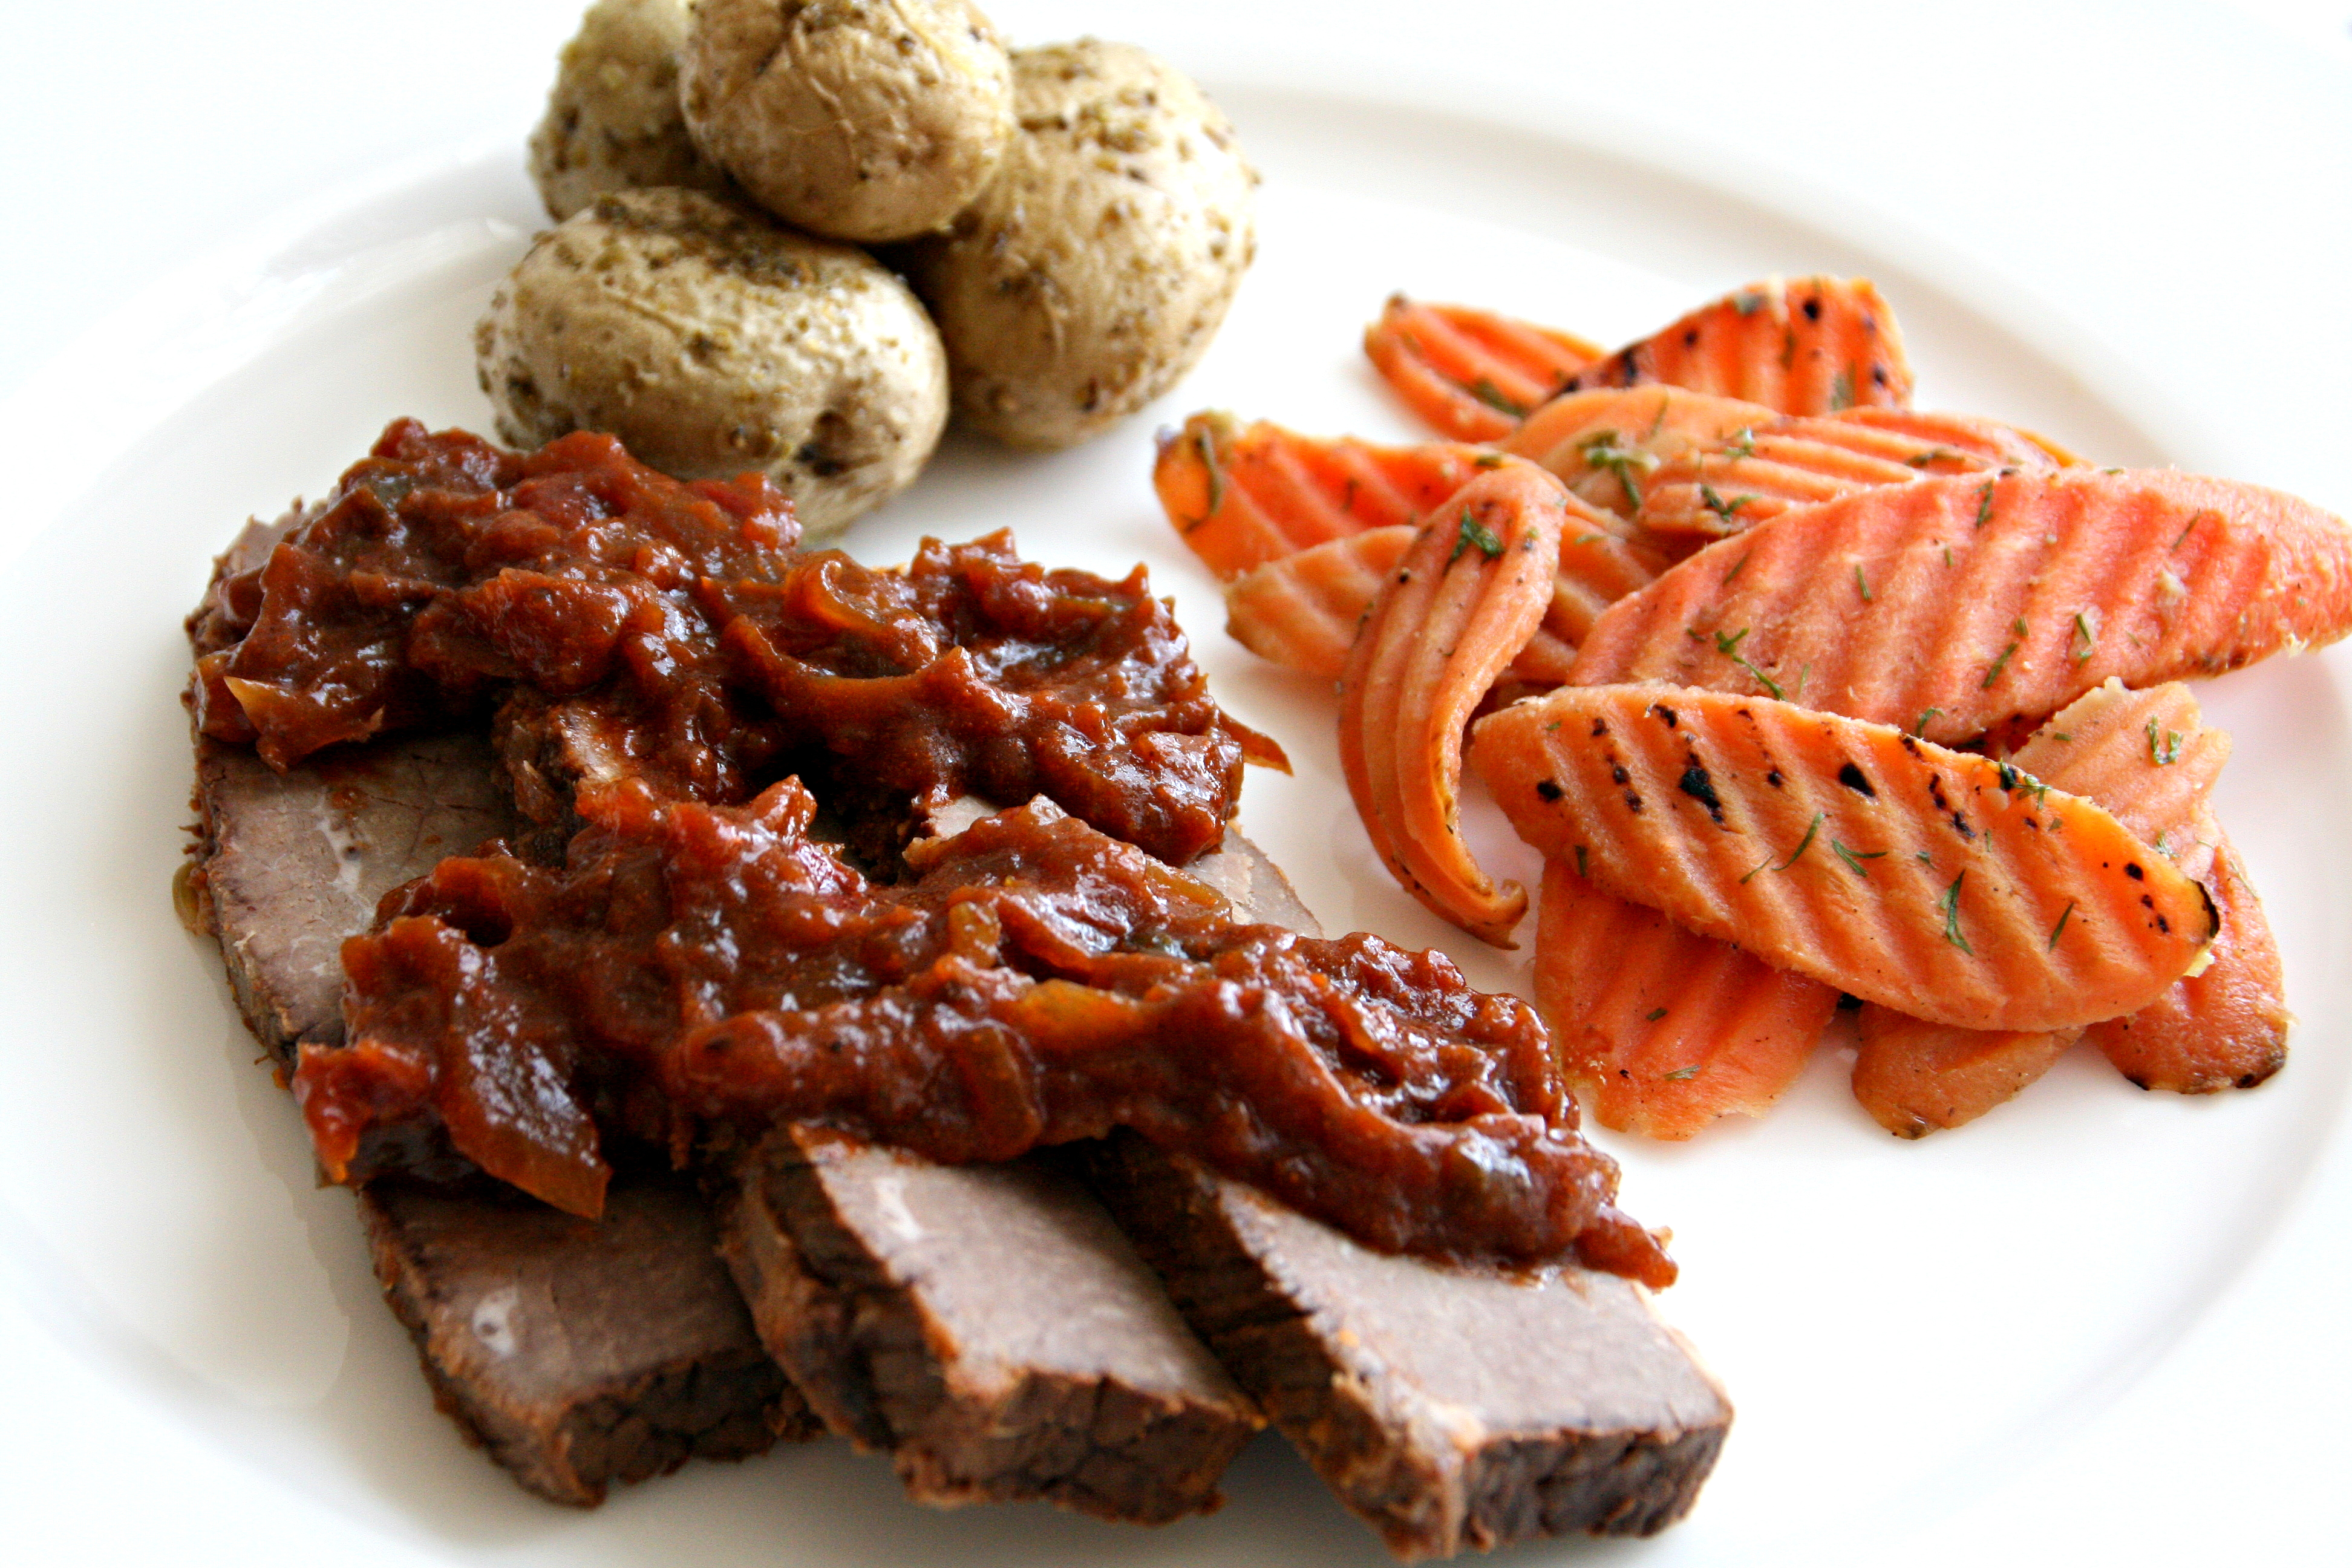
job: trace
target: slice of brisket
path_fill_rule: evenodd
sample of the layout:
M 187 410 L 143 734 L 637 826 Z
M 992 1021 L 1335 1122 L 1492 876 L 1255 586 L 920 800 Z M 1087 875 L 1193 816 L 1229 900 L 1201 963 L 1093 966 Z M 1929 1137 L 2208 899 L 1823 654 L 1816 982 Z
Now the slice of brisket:
M 633 1482 L 676 1468 L 688 1458 L 737 1458 L 763 1450 L 778 1438 L 814 1436 L 820 1427 L 759 1342 L 718 1254 L 711 1214 L 690 1181 L 660 1173 L 614 1183 L 601 1222 L 583 1221 L 486 1181 L 455 1191 L 400 1177 L 380 1177 L 362 1187 L 359 1202 L 387 1300 L 414 1339 L 438 1406 L 527 1489 L 557 1502 L 593 1507 L 612 1482 Z
M 772 1134 L 739 1166 L 737 1190 L 721 1210 L 726 1252 L 767 1344 L 833 1429 L 867 1448 L 888 1452 L 910 1496 L 935 1505 L 1040 1498 L 1101 1518 L 1154 1523 L 1217 1506 L 1219 1476 L 1264 1420 L 1172 1309 L 1163 1289 L 1091 1195 L 1038 1157 L 1001 1165 L 949 1166 L 813 1128 L 783 1128 Z
M 740 1458 L 822 1428 L 760 1344 L 743 1303 L 717 1257 L 709 1213 L 690 1185 L 666 1174 L 616 1181 L 604 1226 L 588 1225 L 480 1183 L 443 1190 L 408 1180 L 377 1179 L 359 1197 L 386 1298 L 413 1336 L 438 1405 L 530 1489 L 563 1503 L 594 1504 L 612 1480 L 633 1480 L 674 1468 L 688 1457 Z M 218 938 L 235 995 L 252 1029 L 284 1064 L 300 1041 L 341 1038 L 339 943 L 368 924 L 382 892 L 509 826 L 486 742 L 467 736 L 418 736 L 375 743 L 279 776 L 244 749 L 198 742 L 196 914 Z
M 1646 1290 L 1615 1275 L 1569 1268 L 1525 1280 L 1453 1268 L 1416 1258 L 1378 1254 L 1239 1184 L 1125 1133 L 1096 1150 L 1088 1166 L 1095 1189 L 1164 1279 L 1186 1318 L 1339 1498 L 1406 1561 L 1570 1532 L 1646 1536 L 1686 1513 L 1715 1461 L 1732 1416 L 1727 1398 L 1683 1341 L 1654 1315 Z M 1313 931 L 1315 922 L 1273 863 L 1236 833 L 1221 851 L 1189 868 L 1216 884 L 1249 916 Z

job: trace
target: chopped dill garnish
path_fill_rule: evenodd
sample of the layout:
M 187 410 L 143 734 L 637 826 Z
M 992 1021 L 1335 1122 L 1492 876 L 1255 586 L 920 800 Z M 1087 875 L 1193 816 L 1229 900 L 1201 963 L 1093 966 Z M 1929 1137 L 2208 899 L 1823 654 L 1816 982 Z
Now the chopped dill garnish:
M 1581 879 L 1588 877 L 1588 853 L 1586 846 L 1580 844 L 1575 847 L 1574 853 L 1578 875 Z
M 2146 731 L 2150 757 L 2156 766 L 2170 765 L 2178 760 L 2184 739 L 2181 734 L 2168 731 L 2163 731 L 2163 742 L 2159 744 L 2158 722 L 2152 715 L 2147 721 Z
M 1187 532 L 1207 523 L 1221 508 L 1224 489 L 1224 479 L 1216 456 L 1213 440 L 1208 429 L 1204 426 L 1194 429 L 1194 443 L 1206 470 L 1208 488 L 1207 504 L 1203 514 L 1188 527 Z
M 1853 405 L 1854 398 L 1853 371 L 1849 367 L 1841 370 L 1833 379 L 1830 392 L 1831 412 L 1843 411 Z
M 1766 296 L 1762 291 L 1750 289 L 1741 291 L 1733 297 L 1733 303 L 1739 315 L 1744 317 L 1751 315 L 1765 303 Z
M 2205 514 L 2200 512 L 2192 516 L 2168 547 L 2168 552 L 2177 550 Z
M 1873 602 L 1873 595 L 1862 565 L 1857 562 L 1853 567 L 1853 574 L 1862 601 L 1865 603 Z
M 1974 523 L 1975 528 L 1981 529 L 1990 518 L 1996 480 L 1988 479 L 1979 491 L 1979 504 Z
M 1665 1016 L 1667 1010 L 1664 1005 L 1653 1010 L 1645 1016 L 1645 1021 L 1655 1021 Z
M 2076 612 L 2073 618 L 2074 637 L 2081 642 L 2081 650 L 2073 654 L 2074 662 L 2078 664 L 2087 661 L 2095 651 L 2097 636 L 2097 613 L 2095 609 Z
M 1966 872 L 1961 871 L 1938 900 L 1938 905 L 1945 916 L 1944 940 L 1973 957 L 1973 950 L 1958 926 L 1958 900 Z
M 1729 461 L 1754 458 L 1753 433 L 1752 427 L 1741 427 L 1725 446 L 1722 455 Z
M 1727 573 L 1722 580 L 1722 584 L 1727 586 L 1743 572 L 1753 553 L 1752 550 L 1743 554 L 1739 561 Z
M 1863 852 L 1856 851 L 1832 838 L 1832 850 L 1859 877 L 1866 880 L 1869 877 L 1868 868 L 1861 863 L 1869 859 L 1884 858 L 1888 851 Z
M 2053 951 L 2065 928 L 2076 905 L 2074 900 L 2070 900 L 2054 926 L 2048 940 L 2046 951 Z
M 1476 399 L 1500 412 L 1517 417 L 1524 417 L 1528 412 L 1528 408 L 1513 400 L 1489 379 L 1482 376 L 1464 388 Z
M 1581 453 L 1588 466 L 1612 472 L 1616 477 L 1633 505 L 1638 508 L 1643 504 L 1643 496 L 1635 478 L 1636 473 L 1645 476 L 1659 467 L 1659 458 L 1649 451 L 1617 446 L 1617 433 L 1613 430 L 1601 430 L 1582 443 Z
M 1727 524 L 1737 521 L 1735 515 L 1740 508 L 1759 499 L 1752 494 L 1742 494 L 1727 500 L 1706 483 L 1702 480 L 1699 486 L 1704 505 Z
M 1685 1081 L 1694 1078 L 1700 1072 L 1702 1065 L 1696 1063 L 1671 1070 L 1662 1075 L 1662 1079 L 1666 1081 Z
M 1926 728 L 1930 721 L 1940 713 L 1940 708 L 1930 707 L 1922 710 L 1915 723 L 1912 732 L 1915 736 L 1924 737 Z
M 1906 459 L 1906 466 L 1923 468 L 1937 461 L 1957 458 L 1959 455 L 1946 447 L 1938 446 L 1921 453 L 1917 453 Z
M 1485 469 L 1499 468 L 1507 460 L 1507 455 L 1497 452 L 1486 452 L 1479 455 L 1474 461 L 1475 467 Z
M 1954 563 L 1949 544 L 1941 546 L 1944 563 L 1948 569 L 1953 567 Z
M 1799 845 L 1787 859 L 1772 868 L 1777 872 L 1788 870 L 1805 854 L 1813 841 L 1825 814 L 1822 812 L 1816 812 Z
M 1718 652 L 1741 668 L 1763 686 L 1770 697 L 1777 700 L 1784 698 L 1783 689 L 1771 677 L 1768 676 L 1738 652 L 1738 646 L 1748 634 L 1750 628 L 1743 628 L 1736 634 L 1715 633 L 1715 640 Z
M 1586 546 L 1604 542 L 1609 536 L 1600 532 L 1589 532 L 1578 536 L 1573 542 L 1578 547 Z
M 1980 686 L 1980 689 L 1988 689 L 1999 680 L 2009 660 L 2016 652 L 2021 645 L 2018 641 L 2012 640 L 2004 648 L 1991 665 Z
M 1471 545 L 1475 544 L 1490 560 L 1498 557 L 1504 552 L 1504 542 L 1494 531 L 1476 521 L 1469 508 L 1463 509 L 1456 542 L 1449 557 L 1449 564 L 1459 559 Z

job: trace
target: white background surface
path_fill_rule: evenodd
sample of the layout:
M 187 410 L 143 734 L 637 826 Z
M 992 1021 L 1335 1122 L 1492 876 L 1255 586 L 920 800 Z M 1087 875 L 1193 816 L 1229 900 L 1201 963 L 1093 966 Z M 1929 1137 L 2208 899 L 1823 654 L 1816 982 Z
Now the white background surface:
M 2352 6 L 2294 5 L 1661 5 L 1297 4 L 1127 4 L 992 5 L 1016 44 L 1089 31 L 1150 44 L 1214 85 L 1297 81 L 1303 59 L 1338 98 L 1465 110 L 1505 127 L 1537 125 L 1796 216 L 1832 213 L 1955 294 L 1982 288 L 2178 462 L 2274 483 L 2352 512 L 2345 459 L 2352 397 Z M 577 8 L 567 0 L 165 5 L 142 2 L 13 16 L 0 68 L 0 142 L 12 243 L 1 248 L 0 395 L 57 383 L 46 365 L 154 279 L 359 179 L 506 134 L 519 148 Z M 2028 1470 L 1954 1492 L 1871 1555 L 1916 1562 L 2336 1562 L 2352 1363 L 2341 1326 L 2352 1279 L 2352 1150 L 2341 1135 L 2255 1263 L 2185 1341 Z M 296 1563 L 348 1524 L 290 1493 L 258 1496 L 242 1462 L 91 1363 L 72 1323 L 33 1308 L 0 1277 L 0 1557 L 37 1563 L 152 1560 L 159 1541 L 178 1540 L 194 1562 Z M 132 362 L 86 412 L 96 428 L 151 391 L 154 368 Z M 58 454 L 0 445 L 12 482 L 58 495 L 40 469 Z M 42 507 L 19 505 L 0 521 L 0 549 L 44 521 Z M 1824 1454 L 1818 1510 L 1826 1525 L 1839 1515 L 1837 1456 Z M 5 1061 L 59 1043 L 5 1037 Z M 1623 258 L 1671 274 L 1675 258 Z M 10 901 L 39 896 L 16 877 Z

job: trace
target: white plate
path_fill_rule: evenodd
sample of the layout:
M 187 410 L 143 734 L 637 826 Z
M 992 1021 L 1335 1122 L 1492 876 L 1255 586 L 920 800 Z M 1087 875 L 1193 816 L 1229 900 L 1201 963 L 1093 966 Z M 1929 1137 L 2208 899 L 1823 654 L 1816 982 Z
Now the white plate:
M 325 487 L 394 414 L 481 426 L 467 330 L 538 217 L 504 139 L 307 215 L 173 280 L 86 342 L 142 368 L 128 385 L 79 361 L 43 372 L 19 406 L 112 401 L 18 520 L 47 523 L 0 582 L 0 733 L 9 737 L 12 887 L 0 923 L 10 1089 L 0 1102 L 0 1264 L 11 1283 L 12 1364 L 49 1414 L 10 1443 L 54 1488 L 9 1500 L 16 1530 L 67 1556 L 83 1540 L 263 1563 L 811 1562 L 1376 1562 L 1377 1546 L 1271 1438 L 1235 1467 L 1225 1512 L 1158 1532 L 1108 1529 L 1034 1506 L 937 1515 L 904 1505 L 882 1464 L 821 1444 L 736 1467 L 696 1466 L 578 1516 L 523 1498 L 434 1415 L 403 1335 L 377 1302 L 346 1194 L 315 1190 L 295 1119 L 227 1004 L 215 955 L 175 926 L 166 889 L 186 817 L 180 618 L 237 521 Z M 1719 1470 L 1691 1520 L 1654 1543 L 1531 1547 L 1521 1560 L 1635 1556 L 1658 1563 L 1874 1561 L 1997 1488 L 2046 1509 L 2017 1486 L 2207 1318 L 2324 1162 L 2341 1159 L 2347 1085 L 2344 886 L 2352 885 L 2352 842 L 2332 808 L 2352 795 L 2344 661 L 2280 661 L 2207 688 L 2208 709 L 2238 737 L 2221 801 L 2277 924 L 2302 1027 L 2289 1071 L 2263 1091 L 2198 1100 L 2143 1094 L 2079 1054 L 2016 1103 L 1960 1133 L 1895 1144 L 1855 1110 L 1828 1054 L 1773 1116 L 1670 1149 L 1623 1146 L 1628 1207 L 1675 1230 L 1685 1280 L 1663 1301 L 1730 1384 L 1741 1414 Z M 1412 435 L 1355 351 L 1362 322 L 1390 289 L 1485 302 L 1611 339 L 1634 335 L 1718 289 L 1771 268 L 1870 271 L 1901 311 L 1926 402 L 2007 415 L 2111 462 L 2199 458 L 2210 431 L 2149 419 L 2147 398 L 2032 301 L 1884 239 L 1864 216 L 1741 199 L 1621 145 L 1388 97 L 1328 96 L 1266 70 L 1212 81 L 1266 174 L 1260 261 L 1212 356 L 1165 405 L 1078 452 L 1033 458 L 955 442 L 918 488 L 855 535 L 861 553 L 900 560 L 918 536 L 1013 526 L 1031 555 L 1114 572 L 1150 560 L 1231 708 L 1290 747 L 1297 777 L 1253 776 L 1244 813 L 1328 923 L 1449 948 L 1483 984 L 1526 989 L 1525 969 L 1438 924 L 1391 886 L 1343 811 L 1322 694 L 1254 662 L 1221 637 L 1215 589 L 1167 534 L 1146 486 L 1152 426 L 1206 404 L 1318 429 Z M 2095 1497 L 2081 1505 L 2101 1539 L 2164 1543 Z M 2248 1525 L 2250 1544 L 2302 1541 L 2293 1503 Z M 1531 873 L 1527 855 L 1485 817 L 1473 825 L 1493 863 Z M 2181 1479 L 2235 1441 L 2225 1406 Z M 2315 1412 L 2285 1442 L 2333 1442 L 2333 1412 Z

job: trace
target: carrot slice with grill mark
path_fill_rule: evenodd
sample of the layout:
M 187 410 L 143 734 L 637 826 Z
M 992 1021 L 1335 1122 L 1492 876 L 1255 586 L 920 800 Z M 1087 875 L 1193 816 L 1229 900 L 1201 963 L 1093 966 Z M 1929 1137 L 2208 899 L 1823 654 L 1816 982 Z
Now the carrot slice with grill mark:
M 1572 492 L 1595 506 L 1629 520 L 1642 505 L 1650 476 L 1665 463 L 1693 452 L 1713 448 L 1744 432 L 1769 425 L 1780 416 L 1760 404 L 1662 386 L 1572 392 L 1549 403 L 1501 442 L 1502 449 L 1535 461 L 1562 479 Z
M 1913 378 L 1892 311 L 1869 280 L 1811 277 L 1790 280 L 1767 279 L 1729 294 L 1581 371 L 1570 384 L 1574 390 L 1660 383 L 1763 404 L 1787 415 L 1818 415 L 1864 405 L 1908 406 Z
M 1374 528 L 1417 525 L 1481 468 L 1498 460 L 1491 451 L 1449 442 L 1388 447 L 1347 437 L 1318 439 L 1263 421 L 1244 426 L 1230 415 L 1203 411 L 1161 439 L 1154 468 L 1153 485 L 1168 519 L 1195 554 L 1223 582 L 1291 552 Z
M 2198 826 L 2210 814 L 2207 802 L 2231 747 L 2227 732 L 2206 725 L 2188 688 L 2177 683 L 2134 692 L 2111 680 L 2066 707 L 2009 761 L 2032 782 L 2090 799 L 2189 876 L 2203 879 L 2213 857 Z M 2044 1073 L 2085 1031 L 1991 1031 L 1925 1022 L 1874 1005 L 1863 1008 L 1853 1085 L 1857 1100 L 1888 1131 L 1910 1138 L 1963 1124 L 2005 1102 Z M 2194 981 L 2183 978 L 2139 1014 L 2149 1015 Z M 2210 959 L 2219 964 L 2230 938 L 2226 920 Z
M 1958 416 L 1916 414 L 1907 410 L 1867 409 L 1824 416 L 1780 419 L 1725 444 L 1664 461 L 1646 487 L 1643 504 L 1634 517 L 1639 526 L 1659 533 L 1725 536 L 1744 531 L 1794 506 L 1814 504 L 1875 486 L 1913 481 L 1932 475 L 1979 472 L 2002 467 L 2042 469 L 2058 466 L 2045 450 L 1998 423 Z
M 2089 1037 L 2124 1076 L 2143 1089 L 2200 1093 L 2255 1087 L 2284 1067 L 2292 1016 L 2284 1002 L 2283 977 L 2274 937 L 2236 853 L 2209 810 L 2199 819 L 2198 837 L 2213 848 L 2212 890 L 2223 914 L 2211 963 L 2199 974 L 2177 981 L 2158 1001 L 2129 1016 L 2090 1026 Z
M 1379 319 L 1365 331 L 1364 350 L 1392 389 L 1439 434 L 1462 441 L 1493 441 L 1513 430 L 1528 414 L 1558 394 L 1570 379 L 1601 355 L 1601 346 L 1565 331 L 1466 306 L 1413 301 L 1400 294 L 1390 297 Z
M 1602 615 L 1581 647 L 1572 679 L 1593 684 L 1646 680 L 1787 696 L 1832 711 L 1902 726 L 1941 742 L 2019 734 L 2113 675 L 2132 687 L 2235 668 L 2275 651 L 2335 640 L 2352 628 L 2352 527 L 2312 504 L 2259 487 L 2168 471 L 2057 471 L 1940 478 L 1869 489 L 1822 505 L 1795 509 L 1695 554 Z
M 1434 912 L 1501 946 L 1527 906 L 1526 891 L 1515 882 L 1497 886 L 1477 865 L 1459 832 L 1458 806 L 1463 724 L 1542 621 L 1557 571 L 1563 492 L 1557 480 L 1531 464 L 1511 460 L 1465 487 L 1424 529 L 1381 594 L 1356 641 L 1340 684 L 1339 754 L 1358 812 L 1384 862 L 1403 886 Z
M 1293 552 L 1235 577 L 1227 586 L 1228 632 L 1264 658 L 1310 673 L 1335 677 L 1341 672 L 1360 623 L 1404 553 L 1414 530 L 1400 527 L 1371 530 Z M 1558 570 L 1542 626 L 1509 668 L 1518 691 L 1544 690 L 1562 683 L 1579 642 L 1608 605 L 1654 580 L 1667 563 L 1661 556 L 1611 531 L 1615 521 L 1567 495 L 1561 495 L 1564 516 Z
M 1802 976 L 1777 970 L 1738 947 L 1685 931 L 1662 914 L 1602 891 L 1566 859 L 1547 861 L 1539 902 L 1535 973 L 1536 1001 L 1552 1037 L 1565 1076 L 1589 1113 L 1611 1129 L 1672 1142 L 1689 1139 L 1726 1114 L 1760 1115 L 1796 1080 L 1837 1005 L 1838 992 Z
M 2214 934 L 2216 912 L 2205 891 L 2089 801 L 2033 786 L 1994 760 L 1927 745 L 1891 727 L 1848 720 L 1765 699 L 1622 686 L 1564 689 L 1484 718 L 1474 729 L 1470 760 L 1521 836 L 1550 857 L 1585 853 L 1591 877 L 1605 889 L 1660 910 L 1691 931 L 1737 942 L 1768 962 L 1921 1018 L 2020 1031 L 2079 1026 L 2144 1006 L 2190 966 Z

